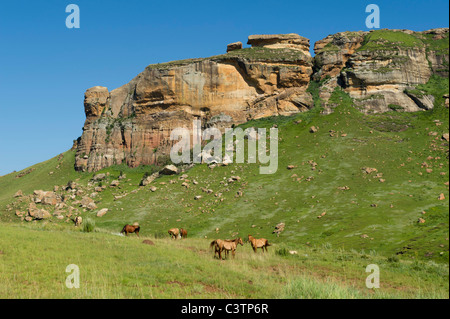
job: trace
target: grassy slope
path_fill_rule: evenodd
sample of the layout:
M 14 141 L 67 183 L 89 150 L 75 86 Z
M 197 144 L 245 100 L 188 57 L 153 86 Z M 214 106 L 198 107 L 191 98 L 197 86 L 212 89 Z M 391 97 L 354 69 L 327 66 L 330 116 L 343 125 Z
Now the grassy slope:
M 385 255 L 392 255 L 409 247 L 406 256 L 421 258 L 430 251 L 435 260 L 448 262 L 448 200 L 442 201 L 436 200 L 441 192 L 448 198 L 448 160 L 444 150 L 432 149 L 442 147 L 441 134 L 448 131 L 448 109 L 438 108 L 434 111 L 411 114 L 392 112 L 380 115 L 364 116 L 351 107 L 342 106 L 333 114 L 324 116 L 309 112 L 289 118 L 271 118 L 248 123 L 244 126 L 270 127 L 277 122 L 279 130 L 279 169 L 274 175 L 259 175 L 259 165 L 236 164 L 211 170 L 205 165 L 199 165 L 188 171 L 189 180 L 197 180 L 199 184 L 186 189 L 176 177 L 164 176 L 153 183 L 159 189 L 155 192 L 137 186 L 143 174 L 143 169 L 129 169 L 125 171 L 129 180 L 121 183 L 120 189 L 108 188 L 95 199 L 99 208 L 109 207 L 110 211 L 102 218 L 95 217 L 95 212 L 82 212 L 82 216 L 94 216 L 98 227 L 118 232 L 125 223 L 140 222 L 144 235 L 165 234 L 170 227 L 186 227 L 193 237 L 227 237 L 252 235 L 269 237 L 271 241 L 288 244 L 295 248 L 304 247 L 306 242 L 319 245 L 327 243 L 340 248 L 374 250 Z M 78 180 L 81 185 L 86 185 L 92 174 L 73 172 L 73 151 L 65 153 L 60 170 L 56 170 L 57 158 L 37 165 L 35 171 L 19 179 L 11 175 L 0 178 L 1 221 L 18 221 L 14 215 L 16 207 L 6 213 L 4 205 L 13 202 L 12 196 L 19 188 L 27 195 L 35 189 L 51 190 L 54 185 L 64 185 L 69 179 Z M 375 175 L 362 173 L 361 167 L 373 167 L 383 174 L 384 184 Z M 280 222 L 286 223 L 286 231 L 278 238 L 271 234 L 275 225 Z M 109 181 L 117 178 L 122 167 L 110 167 L 99 172 L 110 172 Z M 226 186 L 219 183 L 232 175 L 239 175 L 243 180 Z M 344 138 L 339 135 L 329 137 L 329 130 L 348 134 Z M 426 161 L 434 170 L 428 174 L 421 164 Z M 311 125 L 319 126 L 319 133 L 308 133 Z M 314 172 L 307 162 L 312 160 L 319 164 Z M 214 190 L 212 194 L 202 193 L 202 187 Z M 122 199 L 114 200 L 113 195 L 129 194 Z M 426 220 L 425 224 L 416 224 L 419 216 Z M 223 203 L 213 195 L 222 192 Z M 18 203 L 18 209 L 25 210 L 26 203 Z M 241 197 L 234 197 L 239 189 L 245 194 Z M 287 170 L 286 165 L 297 165 L 294 170 Z M 434 121 L 439 118 L 444 124 L 437 126 Z M 439 132 L 437 136 L 428 136 L 431 131 Z M 316 217 L 323 212 L 327 212 L 325 218 Z M 203 195 L 202 199 L 194 200 L 195 195 Z M 347 191 L 338 190 L 344 186 L 350 187 Z M 302 124 L 293 123 L 302 118 Z M 314 178 L 309 182 L 305 180 L 310 176 Z M 86 195 L 93 191 L 85 189 Z M 369 238 L 360 238 L 365 233 Z

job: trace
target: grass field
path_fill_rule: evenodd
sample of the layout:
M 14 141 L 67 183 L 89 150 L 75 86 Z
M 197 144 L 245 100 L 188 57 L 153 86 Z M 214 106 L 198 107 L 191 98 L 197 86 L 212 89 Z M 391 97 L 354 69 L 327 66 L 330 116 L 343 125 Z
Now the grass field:
M 379 255 L 353 251 L 333 250 L 328 247 L 299 248 L 296 255 L 275 253 L 283 250 L 278 244 L 270 248 L 267 254 L 254 254 L 248 244 L 238 248 L 236 258 L 221 261 L 213 258 L 213 253 L 209 248 L 209 240 L 196 238 L 176 241 L 150 238 L 156 245 L 142 245 L 142 238 L 131 237 L 127 238 L 103 232 L 85 233 L 47 223 L 37 225 L 0 225 L 2 237 L 0 260 L 0 298 L 306 298 L 448 298 L 448 267 L 431 261 L 403 261 L 388 259 Z M 366 265 L 376 263 L 380 269 L 380 289 L 368 289 L 365 285 L 366 277 L 370 274 L 365 272 Z M 80 270 L 80 287 L 71 289 L 65 286 L 67 276 L 66 267 L 70 264 L 76 264 Z

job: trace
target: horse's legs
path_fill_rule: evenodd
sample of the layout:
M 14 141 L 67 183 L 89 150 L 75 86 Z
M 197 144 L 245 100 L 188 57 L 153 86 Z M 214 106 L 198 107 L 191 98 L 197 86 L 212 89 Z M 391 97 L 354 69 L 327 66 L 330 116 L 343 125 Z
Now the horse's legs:
M 139 231 L 134 232 L 136 233 L 137 237 L 139 237 Z
M 235 250 L 232 250 L 232 256 L 234 260 L 235 257 Z

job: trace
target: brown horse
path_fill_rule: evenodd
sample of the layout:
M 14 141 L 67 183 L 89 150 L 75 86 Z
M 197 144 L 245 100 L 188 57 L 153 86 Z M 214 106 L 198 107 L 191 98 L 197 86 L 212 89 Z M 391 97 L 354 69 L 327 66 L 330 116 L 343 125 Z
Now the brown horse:
M 232 253 L 233 259 L 235 256 L 235 252 L 238 244 L 242 245 L 243 247 L 243 243 L 242 238 L 237 238 L 233 240 L 223 240 L 219 239 L 215 240 L 210 243 L 210 248 L 214 247 L 215 251 L 214 258 L 218 252 L 219 256 L 219 259 L 222 259 L 222 252 L 225 251 L 226 256 L 230 250 Z
M 171 228 L 173 229 L 169 229 L 168 232 L 171 237 L 171 238 L 176 240 L 180 234 L 180 230 L 177 228 Z
M 255 253 L 257 252 L 257 248 L 261 248 L 264 253 L 264 249 L 265 249 L 267 253 L 268 250 L 267 249 L 268 246 L 272 246 L 268 243 L 268 240 L 263 238 L 257 239 L 250 235 L 248 235 L 248 239 L 251 244 L 253 249 Z
M 182 239 L 186 239 L 187 237 L 187 230 L 182 228 L 180 228 L 180 234 Z
M 125 233 L 125 234 L 127 237 L 129 233 L 134 233 L 139 237 L 140 226 L 136 223 L 132 225 L 130 225 L 126 224 L 123 228 L 120 234 Z

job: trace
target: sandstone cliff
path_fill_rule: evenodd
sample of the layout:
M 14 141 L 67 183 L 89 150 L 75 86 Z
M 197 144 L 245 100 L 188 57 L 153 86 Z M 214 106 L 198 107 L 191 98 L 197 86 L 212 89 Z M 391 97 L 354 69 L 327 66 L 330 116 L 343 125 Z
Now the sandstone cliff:
M 253 119 L 274 115 L 287 115 L 306 110 L 313 105 L 312 97 L 306 92 L 312 73 L 312 59 L 309 53 L 309 40 L 290 35 L 287 40 L 282 36 L 279 45 L 269 36 L 270 46 L 263 45 L 268 38 L 261 35 L 256 47 L 238 50 L 233 50 L 226 54 L 202 59 L 194 59 L 151 65 L 127 84 L 110 92 L 104 87 L 95 87 L 86 91 L 84 101 L 86 117 L 83 133 L 77 144 L 76 163 L 76 170 L 95 171 L 111 165 L 125 163 L 132 167 L 151 164 L 168 154 L 172 144 L 169 139 L 171 131 L 177 127 L 191 128 L 193 119 L 201 119 L 203 127 L 214 126 L 221 129 Z
M 426 83 L 434 73 L 448 78 L 448 29 L 434 29 L 422 32 L 415 32 L 407 30 L 379 30 L 371 32 L 343 32 L 331 35 L 315 43 L 314 50 L 316 55 L 313 59 L 309 52 L 309 40 L 296 34 L 260 35 L 249 36 L 248 43 L 253 47 L 241 49 L 243 43 L 237 42 L 228 45 L 226 54 L 206 58 L 192 59 L 151 65 L 124 86 L 111 91 L 104 87 L 99 86 L 86 90 L 84 102 L 86 117 L 83 133 L 75 145 L 77 149 L 75 166 L 77 170 L 95 171 L 111 165 L 125 163 L 131 167 L 153 164 L 166 159 L 172 144 L 169 137 L 172 130 L 177 127 L 191 128 L 193 119 L 200 119 L 204 128 L 213 126 L 222 129 L 251 120 L 274 115 L 288 115 L 308 110 L 314 105 L 311 94 L 306 92 L 311 80 L 320 83 L 319 95 L 326 112 L 331 112 L 335 106 L 330 99 L 335 89 L 343 90 L 352 98 L 355 105 L 364 112 L 385 112 L 393 110 L 414 111 L 434 108 L 434 97 L 415 93 L 415 86 Z

